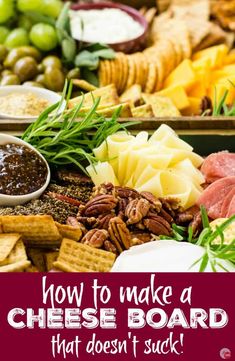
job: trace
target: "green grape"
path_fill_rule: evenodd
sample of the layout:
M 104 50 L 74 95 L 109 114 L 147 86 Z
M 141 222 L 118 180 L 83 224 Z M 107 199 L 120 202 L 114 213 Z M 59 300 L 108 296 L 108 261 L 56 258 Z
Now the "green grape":
M 30 18 L 25 15 L 26 14 L 21 14 L 18 19 L 18 27 L 23 28 L 28 31 L 30 31 L 31 27 L 32 27 L 33 23 Z
M 59 0 L 41 0 L 43 1 L 43 5 L 42 10 L 41 10 L 43 14 L 54 18 L 57 18 L 59 15 L 63 6 L 63 3 Z
M 22 12 L 32 11 L 36 11 L 39 12 L 41 9 L 43 5 L 43 1 L 41 0 L 17 0 L 17 8 Z
M 7 27 L 3 26 L 0 26 L 0 44 L 3 44 L 5 41 L 10 32 L 10 31 Z
M 21 28 L 17 28 L 13 30 L 12 30 L 5 40 L 5 45 L 9 48 L 15 48 L 21 46 L 30 44 L 29 43 L 29 39 L 28 34 L 26 30 Z
M 58 44 L 57 35 L 54 27 L 50 25 L 42 23 L 37 23 L 39 24 L 34 25 L 31 30 L 30 33 L 30 39 L 33 44 L 34 45 L 38 48 L 43 51 L 49 51 L 55 48 Z
M 14 14 L 15 12 L 14 8 L 14 4 L 13 0 L 0 0 L 0 23 L 4 23 L 8 21 Z

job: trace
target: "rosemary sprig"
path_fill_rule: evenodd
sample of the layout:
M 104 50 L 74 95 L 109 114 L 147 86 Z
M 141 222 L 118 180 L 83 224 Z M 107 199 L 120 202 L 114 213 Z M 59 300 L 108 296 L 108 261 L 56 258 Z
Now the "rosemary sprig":
M 72 109 L 66 109 L 60 113 L 61 107 L 65 100 L 67 105 L 70 98 L 72 90 L 72 85 L 66 82 L 63 92 L 61 101 L 58 103 L 49 107 L 38 117 L 36 121 L 29 126 L 21 138 L 34 146 L 46 159 L 52 165 L 74 165 L 78 167 L 86 173 L 85 167 L 89 164 L 93 164 L 96 160 L 92 152 L 93 149 L 97 147 L 109 136 L 121 129 L 125 129 L 131 125 L 136 124 L 136 122 L 120 123 L 118 121 L 119 110 L 113 114 L 112 118 L 107 119 L 100 115 L 96 112 L 100 99 L 96 99 L 89 112 L 85 114 L 81 111 L 83 101 Z
M 213 271 L 217 272 L 216 266 L 222 269 L 227 272 L 228 271 L 224 265 L 219 260 L 226 260 L 231 262 L 235 264 L 235 239 L 231 241 L 229 245 L 224 243 L 224 232 L 229 225 L 235 222 L 235 215 L 231 217 L 224 222 L 214 230 L 210 227 L 209 221 L 205 207 L 201 206 L 201 213 L 203 229 L 199 236 L 196 238 L 193 237 L 193 233 L 191 227 L 190 228 L 179 226 L 174 224 L 172 227 L 173 229 L 173 237 L 168 237 L 162 236 L 161 239 L 173 239 L 177 241 L 185 241 L 204 247 L 205 251 L 202 257 L 194 262 L 191 268 L 195 266 L 195 265 L 200 263 L 199 272 L 203 272 L 206 268 L 209 263 Z M 218 237 L 221 242 L 215 244 L 214 241 Z
M 222 115 L 227 117 L 234 116 L 235 116 L 235 103 L 232 105 L 228 107 L 226 103 L 227 96 L 229 92 L 229 90 L 225 90 L 225 91 L 220 101 L 218 101 L 216 88 L 215 86 L 214 93 L 214 104 L 212 116 L 220 116 Z M 227 79 L 230 84 L 235 88 L 235 85 L 231 80 Z

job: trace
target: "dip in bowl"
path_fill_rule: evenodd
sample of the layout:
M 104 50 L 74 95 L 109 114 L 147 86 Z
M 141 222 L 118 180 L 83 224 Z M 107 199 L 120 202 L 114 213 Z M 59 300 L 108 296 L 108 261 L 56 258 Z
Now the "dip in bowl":
M 40 197 L 47 187 L 50 181 L 50 169 L 44 157 L 32 146 L 20 139 L 6 134 L 0 134 L 0 206 L 13 206 L 23 204 L 33 199 Z
M 128 53 L 140 50 L 145 44 L 148 25 L 145 19 L 138 11 L 131 7 L 116 3 L 101 2 L 96 4 L 90 4 L 72 5 L 70 13 L 70 25 L 73 38 L 84 43 L 99 43 L 106 44 L 113 48 L 116 51 L 120 51 Z

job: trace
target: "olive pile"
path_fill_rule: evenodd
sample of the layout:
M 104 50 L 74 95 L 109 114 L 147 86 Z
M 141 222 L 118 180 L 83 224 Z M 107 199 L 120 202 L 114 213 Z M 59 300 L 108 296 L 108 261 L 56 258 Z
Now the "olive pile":
M 44 87 L 57 92 L 62 91 L 64 85 L 65 77 L 71 78 L 72 77 L 79 77 L 78 71 L 75 75 L 76 69 L 71 70 L 69 73 L 64 69 L 60 59 L 54 55 L 50 55 L 43 58 L 42 54 L 35 48 L 31 46 L 23 46 L 10 50 L 9 53 L 5 46 L 0 44 L 0 85 L 17 85 L 21 84 L 31 86 Z

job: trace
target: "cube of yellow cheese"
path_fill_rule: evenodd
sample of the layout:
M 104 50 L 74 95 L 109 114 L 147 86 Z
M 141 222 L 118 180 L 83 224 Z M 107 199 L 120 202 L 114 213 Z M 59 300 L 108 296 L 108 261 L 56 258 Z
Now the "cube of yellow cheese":
M 232 51 L 225 57 L 224 64 L 228 65 L 233 64 L 235 64 L 235 52 L 233 51 Z
M 197 81 L 190 91 L 187 92 L 187 95 L 190 97 L 196 98 L 200 98 L 206 95 L 207 91 L 207 87 L 204 81 L 200 80 L 201 81 Z
M 182 115 L 186 116 L 199 115 L 200 115 L 201 111 L 201 98 L 191 97 L 188 98 L 190 105 L 188 107 L 183 110 L 182 111 Z
M 167 87 L 180 85 L 181 86 L 186 90 L 190 88 L 194 83 L 196 79 L 196 75 L 192 65 L 192 61 L 188 59 L 186 59 L 176 67 L 166 79 L 164 83 L 164 88 L 168 88 Z
M 222 66 L 224 62 L 225 58 L 228 53 L 229 49 L 227 45 L 221 44 L 223 45 L 219 45 L 208 48 L 200 51 L 194 54 L 193 59 L 194 60 L 202 59 L 203 58 L 210 59 L 212 68 L 217 68 Z
M 183 87 L 178 85 L 179 86 L 172 86 L 162 90 L 156 93 L 156 95 L 161 96 L 163 96 L 171 99 L 174 104 L 177 108 L 179 110 L 183 109 L 189 106 L 189 103 L 187 95 Z

